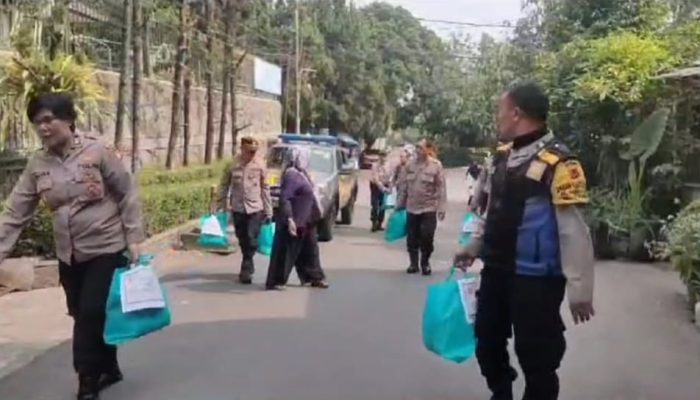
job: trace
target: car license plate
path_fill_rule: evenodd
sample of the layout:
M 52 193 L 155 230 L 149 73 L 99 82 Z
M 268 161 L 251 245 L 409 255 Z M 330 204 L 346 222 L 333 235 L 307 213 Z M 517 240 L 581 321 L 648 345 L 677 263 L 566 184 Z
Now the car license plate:
M 267 178 L 267 182 L 269 186 L 279 186 L 280 176 L 276 174 L 269 174 Z

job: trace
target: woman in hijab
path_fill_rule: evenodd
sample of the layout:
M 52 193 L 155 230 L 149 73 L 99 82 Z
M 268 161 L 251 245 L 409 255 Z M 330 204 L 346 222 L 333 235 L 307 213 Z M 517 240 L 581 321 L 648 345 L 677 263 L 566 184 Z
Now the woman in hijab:
M 328 284 L 325 280 L 325 275 L 320 264 L 319 251 L 316 226 L 322 215 L 319 203 L 314 192 L 314 186 L 307 171 L 310 158 L 310 151 L 307 147 L 291 147 L 285 157 L 285 169 L 281 182 L 280 206 L 276 216 L 276 230 L 266 284 L 266 290 L 283 290 L 288 280 L 292 268 L 296 266 L 297 272 L 302 285 L 310 284 L 313 288 L 328 288 Z

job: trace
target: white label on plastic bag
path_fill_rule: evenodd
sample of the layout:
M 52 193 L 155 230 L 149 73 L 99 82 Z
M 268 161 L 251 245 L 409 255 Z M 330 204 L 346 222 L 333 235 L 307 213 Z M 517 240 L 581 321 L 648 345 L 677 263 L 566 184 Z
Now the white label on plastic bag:
M 465 312 L 465 317 L 470 324 L 473 324 L 475 320 L 477 306 L 476 293 L 478 289 L 478 281 L 476 277 L 466 277 L 468 278 L 461 279 L 457 281 L 459 286 L 463 308 Z
M 204 219 L 201 229 L 202 233 L 205 234 L 214 236 L 219 237 L 224 237 L 225 235 L 220 224 L 218 220 L 215 216 L 209 216 Z
M 122 310 L 125 313 L 146 309 L 165 308 L 165 300 L 157 276 L 151 267 L 141 266 L 125 272 L 121 275 L 121 282 L 120 282 Z
M 462 233 L 467 233 L 476 234 L 482 232 L 483 228 L 484 222 L 483 216 L 480 217 L 476 215 L 472 215 L 472 217 L 467 220 L 463 222 L 462 229 Z
M 465 233 L 472 233 L 474 230 L 474 220 L 473 218 L 465 221 L 464 222 L 462 226 L 462 232 Z

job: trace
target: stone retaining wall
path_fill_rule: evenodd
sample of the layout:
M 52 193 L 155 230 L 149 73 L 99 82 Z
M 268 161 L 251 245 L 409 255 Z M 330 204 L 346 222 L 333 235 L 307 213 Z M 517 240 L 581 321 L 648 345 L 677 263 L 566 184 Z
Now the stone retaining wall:
M 170 131 L 172 95 L 172 83 L 153 79 L 145 79 L 142 84 L 140 113 L 141 121 L 140 144 L 141 149 L 139 153 L 143 165 L 164 163 Z M 282 105 L 277 99 L 258 96 L 247 93 L 237 93 L 238 115 L 238 127 L 247 126 L 239 135 L 253 135 L 261 138 L 263 142 L 278 135 L 281 131 L 281 121 Z M 84 128 L 102 135 L 106 142 L 112 143 L 114 138 L 116 101 L 118 90 L 119 75 L 113 72 L 99 71 L 97 78 L 101 85 L 105 87 L 110 100 L 103 108 L 105 112 L 99 116 L 91 115 L 83 122 Z M 207 98 L 205 88 L 193 87 L 191 94 L 190 135 L 190 161 L 195 162 L 203 160 L 206 129 L 206 106 Z M 214 121 L 214 153 L 218 145 L 220 120 L 221 92 L 215 92 L 214 101 L 215 116 Z M 131 137 L 130 124 L 126 123 L 122 149 L 126 155 L 131 153 Z M 230 113 L 227 117 L 225 145 L 225 154 L 231 154 Z M 176 152 L 176 163 L 181 161 L 183 140 L 181 131 Z

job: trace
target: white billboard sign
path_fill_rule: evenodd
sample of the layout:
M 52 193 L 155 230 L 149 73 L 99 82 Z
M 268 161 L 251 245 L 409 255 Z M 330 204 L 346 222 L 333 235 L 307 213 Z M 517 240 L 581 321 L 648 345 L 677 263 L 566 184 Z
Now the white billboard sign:
M 279 66 L 269 63 L 257 57 L 254 60 L 254 83 L 255 89 L 261 91 L 275 95 L 280 96 L 282 95 L 282 71 Z

